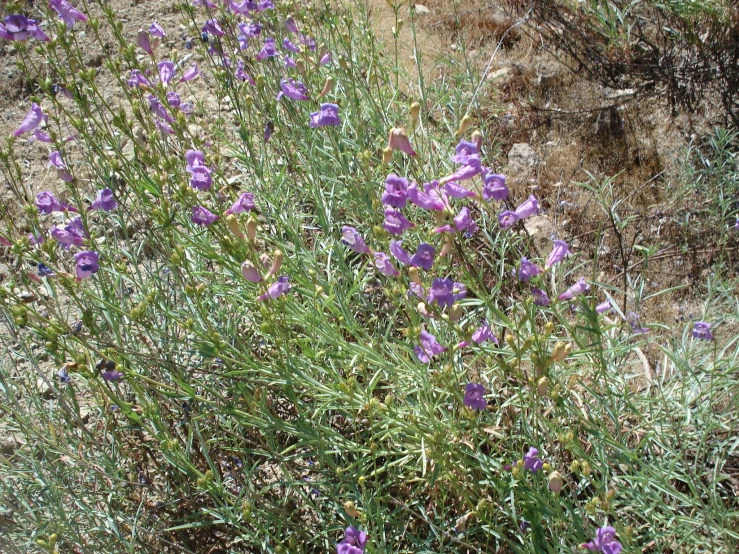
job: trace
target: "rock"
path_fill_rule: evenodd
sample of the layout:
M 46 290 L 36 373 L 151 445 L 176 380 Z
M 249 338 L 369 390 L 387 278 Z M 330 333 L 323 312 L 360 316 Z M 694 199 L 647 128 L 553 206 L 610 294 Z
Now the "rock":
M 428 14 L 430 13 L 430 9 L 426 6 L 421 4 L 415 4 L 415 10 L 417 14 L 422 15 Z
M 37 381 L 37 388 L 41 397 L 48 400 L 54 397 L 55 393 L 50 381 L 48 382 L 40 377 Z
M 545 215 L 539 215 L 523 220 L 524 227 L 534 244 L 540 255 L 547 256 L 551 248 L 551 238 L 554 228 L 551 218 Z
M 530 171 L 536 168 L 540 162 L 538 155 L 528 143 L 515 143 L 512 147 L 508 155 L 508 162 L 512 169 L 524 172 Z
M 511 72 L 511 67 L 503 67 L 489 74 L 486 78 L 486 80 L 491 81 L 501 80 L 505 81 L 509 80 L 505 77 L 510 76 Z
M 20 448 L 25 444 L 23 441 L 12 436 L 3 428 L 0 432 L 0 454 L 7 456 L 12 455 L 16 450 Z

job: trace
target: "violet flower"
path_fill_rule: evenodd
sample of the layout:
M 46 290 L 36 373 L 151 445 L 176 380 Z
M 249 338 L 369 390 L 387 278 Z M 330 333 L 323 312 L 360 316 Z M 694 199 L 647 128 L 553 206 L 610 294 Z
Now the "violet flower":
M 236 68 L 235 72 L 235 76 L 242 81 L 247 82 L 253 86 L 256 86 L 256 83 L 251 76 L 248 75 L 244 70 L 245 65 L 243 61 L 239 61 Z
M 441 211 L 447 208 L 436 190 L 430 187 L 422 192 L 415 183 L 409 187 L 407 193 L 408 199 L 417 206 L 425 209 Z
M 464 231 L 470 236 L 476 232 L 478 228 L 477 224 L 473 219 L 470 214 L 469 208 L 465 206 L 461 209 L 459 213 L 453 220 L 456 231 L 460 232 Z
M 289 33 L 293 33 L 294 34 L 299 32 L 298 28 L 296 24 L 292 18 L 291 17 L 284 21 L 284 23 L 286 28 Z
M 622 550 L 622 546 L 616 539 L 616 530 L 610 526 L 604 526 L 604 527 L 597 529 L 595 538 L 591 541 L 582 545 L 581 548 L 589 550 L 593 552 L 605 554 L 619 554 Z
M 640 317 L 636 312 L 632 311 L 626 315 L 626 320 L 631 327 L 633 332 L 637 334 L 645 334 L 650 331 L 646 328 L 641 326 Z
M 319 65 L 323 66 L 328 64 L 331 63 L 332 59 L 331 54 L 330 52 L 326 52 L 320 57 L 319 61 Z
M 190 183 L 193 188 L 197 190 L 208 190 L 212 184 L 211 169 L 205 166 L 203 153 L 201 151 L 189 150 L 185 153 L 186 164 L 186 171 L 191 174 L 191 178 Z
M 530 447 L 528 452 L 524 455 L 523 459 L 524 463 L 524 469 L 531 471 L 535 473 L 543 468 L 543 463 L 539 456 L 539 450 L 533 447 Z
M 130 72 L 127 83 L 130 88 L 151 88 L 151 84 L 149 80 L 142 74 L 140 70 L 135 69 Z
M 551 252 L 545 265 L 545 270 L 549 269 L 549 268 L 563 260 L 567 255 L 571 254 L 567 243 L 561 240 L 554 240 L 553 243 L 554 244 L 552 252 Z
M 262 27 L 260 24 L 252 22 L 247 22 L 243 23 L 239 23 L 238 26 L 239 31 L 243 37 L 248 38 L 255 38 L 259 36 L 261 32 Z
M 237 214 L 249 212 L 255 209 L 254 195 L 249 192 L 243 192 L 230 208 L 225 211 L 223 215 Z
M 84 14 L 70 4 L 65 0 L 50 0 L 49 6 L 57 12 L 66 26 L 72 29 L 75 21 L 86 21 L 89 19 Z
M 433 281 L 428 294 L 428 301 L 431 303 L 436 303 L 440 307 L 450 307 L 454 302 L 454 282 L 449 278 L 436 278 Z
M 485 176 L 484 181 L 482 195 L 483 199 L 488 202 L 492 200 L 503 201 L 507 199 L 509 192 L 506 183 L 506 179 L 504 175 L 490 173 Z
M 309 124 L 311 128 L 316 128 L 326 126 L 339 126 L 341 123 L 338 113 L 338 105 L 330 103 L 322 103 L 320 107 L 320 111 L 310 113 L 310 120 Z
M 444 182 L 452 180 L 459 180 L 459 181 L 471 179 L 482 172 L 482 167 L 478 154 L 468 156 L 467 163 L 452 174 L 443 179 Z
M 694 323 L 694 328 L 691 333 L 693 337 L 703 340 L 707 340 L 710 341 L 714 340 L 714 336 L 711 330 L 711 324 L 702 321 L 698 321 Z
M 171 61 L 165 60 L 158 63 L 157 66 L 159 73 L 160 80 L 165 87 L 167 87 L 171 81 L 174 76 L 176 69 L 175 64 Z
M 558 300 L 571 300 L 589 290 L 590 286 L 586 282 L 584 277 L 581 277 L 578 281 L 564 292 L 558 296 Z
M 525 256 L 521 258 L 520 266 L 517 274 L 519 279 L 525 282 L 527 282 L 532 278 L 543 272 L 532 262 L 530 262 Z
M 293 43 L 287 38 L 284 38 L 282 44 L 282 48 L 294 53 L 298 53 L 301 51 L 300 47 L 299 47 Z
M 410 259 L 410 265 L 414 267 L 419 267 L 427 271 L 432 268 L 436 251 L 434 247 L 426 243 L 421 243 L 418 247 L 416 252 Z
M 137 34 L 137 43 L 140 48 L 146 53 L 151 56 L 154 56 L 154 52 L 151 44 L 150 37 L 148 32 L 142 29 L 140 29 Z
M 401 212 L 392 208 L 386 208 L 384 212 L 385 220 L 383 224 L 383 228 L 390 233 L 394 235 L 401 235 L 406 230 L 414 226 Z
M 99 270 L 99 253 L 92 251 L 81 251 L 76 253 L 74 257 L 76 264 L 76 273 L 77 281 L 88 277 L 95 273 Z
M 485 410 L 487 406 L 487 402 L 484 396 L 486 391 L 483 385 L 472 383 L 468 383 L 465 388 L 465 392 L 463 402 L 464 405 L 470 409 L 475 410 Z
M 387 254 L 383 252 L 374 252 L 374 264 L 376 269 L 382 274 L 386 276 L 393 277 L 399 276 L 398 270 L 393 266 L 391 261 Z
M 88 209 L 91 210 L 96 210 L 111 211 L 117 208 L 118 204 L 114 198 L 113 192 L 110 188 L 106 188 L 98 192 L 97 198 L 93 201 Z
M 309 50 L 314 51 L 316 50 L 316 44 L 314 38 L 309 35 L 299 34 L 300 41 L 302 45 L 307 47 Z
M 297 63 L 292 57 L 288 56 L 283 57 L 284 61 L 284 65 L 286 69 L 296 68 L 297 67 Z
M 200 206 L 196 206 L 192 208 L 191 221 L 198 225 L 205 226 L 209 226 L 219 219 L 219 216 L 214 214 L 204 207 Z
M 408 198 L 408 180 L 391 173 L 386 179 L 385 184 L 385 192 L 382 194 L 381 201 L 383 205 L 391 206 L 397 208 L 403 208 L 406 206 Z
M 39 105 L 34 102 L 32 105 L 31 109 L 24 119 L 19 127 L 13 132 L 13 137 L 18 137 L 24 134 L 32 132 L 41 125 L 43 121 L 45 121 L 47 117 Z
M 476 197 L 478 194 L 464 187 L 458 183 L 454 181 L 449 181 L 444 184 L 443 190 L 446 194 L 451 197 L 460 199 L 470 197 Z
M 262 278 L 257 268 L 251 261 L 247 260 L 242 263 L 241 267 L 241 271 L 244 278 L 251 282 L 256 283 L 261 282 Z
M 202 32 L 211 34 L 215 36 L 220 37 L 224 36 L 225 34 L 223 30 L 216 19 L 211 19 L 206 22 L 202 28 Z
M 118 371 L 115 367 L 111 368 L 110 369 L 106 367 L 100 374 L 102 378 L 106 381 L 115 381 L 119 380 L 124 376 L 122 372 Z
M 74 179 L 67 169 L 66 165 L 62 159 L 61 154 L 57 151 L 53 151 L 49 156 L 49 166 L 52 166 L 56 168 L 58 177 L 65 182 L 72 182 Z
M 605 301 L 599 304 L 595 307 L 595 311 L 599 314 L 601 314 L 609 311 L 613 308 L 609 300 L 605 300 Z
M 421 343 L 414 348 L 414 352 L 418 358 L 423 363 L 429 363 L 433 357 L 446 351 L 447 349 L 439 344 L 435 336 L 424 330 L 420 331 L 419 342 Z
M 309 100 L 309 93 L 305 85 L 292 78 L 287 79 L 282 79 L 280 84 L 282 93 L 289 98 L 299 101 L 302 100 Z
M 149 31 L 150 35 L 159 38 L 165 38 L 166 34 L 163 28 L 157 22 L 153 22 L 150 26 Z
M 551 301 L 545 291 L 541 289 L 536 288 L 532 290 L 532 296 L 534 300 L 534 304 L 538 306 L 545 307 L 550 305 Z
M 342 226 L 342 242 L 350 249 L 360 254 L 370 254 L 371 252 L 360 235 L 355 228 L 348 226 Z
M 406 250 L 402 249 L 402 241 L 392 240 L 390 242 L 390 252 L 398 261 L 404 265 L 411 265 L 411 257 Z
M 276 43 L 274 38 L 266 38 L 262 50 L 257 54 L 256 59 L 258 60 L 262 60 L 269 57 L 273 57 L 277 55 Z
M 404 129 L 402 128 L 392 128 L 389 133 L 388 146 L 386 147 L 393 151 L 398 149 L 410 156 L 415 156 L 416 154 Z
M 535 196 L 531 195 L 528 199 L 518 207 L 516 208 L 515 213 L 518 219 L 523 219 L 536 214 L 539 212 L 539 205 L 538 201 Z
M 367 533 L 362 531 L 361 532 L 356 528 L 351 526 L 346 528 L 344 540 L 337 544 L 337 554 L 363 554 L 368 540 Z
M 498 215 L 498 219 L 499 225 L 502 230 L 508 230 L 512 228 L 518 220 L 518 216 L 512 211 L 506 210 Z
M 476 143 L 460 139 L 460 140 L 455 149 L 455 155 L 451 157 L 452 161 L 459 164 L 464 165 L 468 164 L 470 156 L 479 155 L 479 152 Z
M 189 69 L 184 72 L 183 76 L 179 79 L 179 83 L 191 81 L 200 75 L 197 64 L 194 63 Z
M 21 42 L 25 41 L 28 37 L 32 37 L 38 40 L 46 42 L 50 40 L 38 25 L 38 21 L 27 17 L 21 14 L 13 14 L 5 17 L 3 24 L 0 24 L 0 37 L 8 40 Z
M 288 276 L 281 276 L 276 282 L 269 286 L 267 292 L 261 295 L 256 298 L 257 301 L 263 301 L 267 299 L 275 299 L 285 294 L 291 290 L 291 286 L 288 281 Z
M 68 249 L 72 245 L 79 247 L 83 246 L 87 234 L 82 225 L 81 219 L 77 217 L 72 220 L 65 227 L 57 226 L 53 227 L 50 232 L 51 236 L 61 244 L 64 249 Z
M 476 344 L 480 344 L 488 340 L 492 341 L 493 343 L 498 344 L 498 338 L 494 335 L 490 326 L 486 321 L 482 326 L 475 330 L 471 337 L 472 341 L 476 343 Z
M 40 213 L 47 214 L 57 211 L 64 211 L 67 207 L 59 201 L 50 191 L 44 191 L 37 194 L 35 203 Z

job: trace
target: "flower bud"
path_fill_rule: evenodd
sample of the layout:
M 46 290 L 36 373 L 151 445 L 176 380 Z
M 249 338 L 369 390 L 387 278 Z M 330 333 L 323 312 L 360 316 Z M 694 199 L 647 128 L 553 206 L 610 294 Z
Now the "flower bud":
M 421 106 L 418 102 L 413 102 L 410 107 L 410 111 L 412 126 L 415 127 L 416 123 L 417 123 Z
M 391 148 L 387 147 L 383 149 L 383 151 L 382 156 L 383 154 L 382 163 L 384 165 L 388 165 L 390 162 L 392 158 L 392 154 L 393 152 Z
M 538 380 L 537 387 L 537 394 L 540 396 L 546 396 L 549 388 L 550 382 L 545 376 Z
M 515 349 L 515 339 L 513 335 L 509 334 L 506 337 L 506 342 L 510 348 Z
M 547 336 L 552 334 L 551 333 L 554 331 L 554 323 L 550 321 L 551 322 L 547 322 L 544 328 L 545 333 Z
M 247 220 L 246 227 L 247 230 L 246 235 L 251 242 L 254 242 L 256 238 L 257 226 L 257 222 L 252 216 Z
M 359 511 L 356 509 L 355 504 L 351 501 L 346 501 L 343 505 L 344 510 L 347 514 L 348 515 L 353 518 L 358 518 L 360 515 Z
M 460 320 L 464 314 L 464 310 L 459 304 L 455 303 L 450 310 L 449 315 L 450 320 L 455 322 Z
M 278 248 L 274 253 L 273 258 L 273 262 L 271 267 L 267 275 L 269 277 L 273 276 L 279 271 L 282 266 L 283 260 L 283 254 Z
M 410 156 L 414 156 L 417 154 L 413 149 L 405 129 L 398 127 L 396 127 L 391 129 L 389 133 L 387 146 L 391 151 L 397 149 L 398 149 Z
M 245 237 L 239 225 L 238 221 L 234 215 L 232 213 L 226 217 L 226 221 L 229 231 L 235 236 L 240 239 L 244 239 Z
M 562 341 L 558 341 L 555 346 L 552 352 L 551 357 L 554 361 L 561 361 L 565 359 L 571 350 L 571 344 Z
M 251 282 L 256 283 L 260 282 L 262 279 L 257 269 L 251 261 L 247 260 L 248 261 L 243 262 L 241 266 L 242 276 L 243 274 L 244 278 Z
M 432 318 L 433 314 L 429 312 L 424 302 L 419 302 L 417 306 L 417 307 L 419 314 L 426 318 Z
M 455 134 L 456 137 L 459 138 L 464 135 L 471 125 L 473 121 L 472 117 L 467 113 L 462 119 L 459 127 Z
M 481 132 L 480 131 L 476 131 L 472 133 L 471 137 L 472 141 L 476 144 L 478 153 L 481 153 L 482 146 L 483 140 L 483 136 Z
M 447 255 L 453 248 L 453 243 L 451 239 L 447 239 L 442 248 L 439 254 L 440 257 L 443 257 Z
M 318 97 L 323 97 L 325 96 L 331 92 L 334 86 L 335 82 L 333 78 L 329 76 L 326 80 L 324 84 L 323 90 L 319 93 Z
M 549 474 L 548 479 L 548 487 L 550 491 L 558 495 L 562 489 L 564 485 L 564 481 L 563 476 L 556 470 Z
M 339 58 L 339 64 L 342 69 L 347 70 L 348 68 L 348 63 L 346 59 L 343 55 L 340 55 Z
M 422 281 L 419 274 L 418 268 L 414 267 L 410 267 L 408 270 L 408 274 L 411 281 L 416 284 L 421 285 Z

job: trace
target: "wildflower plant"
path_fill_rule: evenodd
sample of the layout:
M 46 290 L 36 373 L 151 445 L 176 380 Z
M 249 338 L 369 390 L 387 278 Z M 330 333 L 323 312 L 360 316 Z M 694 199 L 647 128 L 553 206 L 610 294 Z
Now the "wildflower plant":
M 662 347 L 674 380 L 663 374 L 655 393 L 640 391 L 624 369 L 644 340 L 602 305 L 616 291 L 597 280 L 594 260 L 584 260 L 562 237 L 553 241 L 551 253 L 538 253 L 525 235 L 524 222 L 546 208 L 545 200 L 508 186 L 483 132 L 491 125 L 451 90 L 419 80 L 412 90 L 420 102 L 409 103 L 399 95 L 399 68 L 380 55 L 364 8 L 272 2 L 186 2 L 179 7 L 188 36 L 182 46 L 199 54 L 198 66 L 163 41 L 175 31 L 153 20 L 147 30 L 126 30 L 106 1 L 36 4 L 33 19 L 6 19 L 0 37 L 14 42 L 26 77 L 37 75 L 41 58 L 48 67 L 26 115 L 0 153 L 3 174 L 28 218 L 27 227 L 7 217 L 0 238 L 14 260 L 13 284 L 0 289 L 0 309 L 9 334 L 0 379 L 2 407 L 23 445 L 0 462 L 1 508 L 12 515 L 8 535 L 22 547 L 33 545 L 72 551 L 161 551 L 162 544 L 204 552 L 225 541 L 244 552 L 375 552 L 516 551 L 641 548 L 651 540 L 664 548 L 678 531 L 693 545 L 712 540 L 713 550 L 737 544 L 727 522 L 735 511 L 721 475 L 730 455 L 725 430 L 737 405 L 729 376 L 737 369 L 737 351 L 714 337 L 720 329 L 706 314 L 691 332 L 697 340 Z M 59 179 L 55 190 L 29 194 L 17 153 L 26 148 L 45 148 Z M 79 40 L 82 28 L 94 45 L 113 44 L 100 69 L 86 68 Z M 700 428 L 683 451 L 665 451 L 684 429 L 673 417 L 680 406 Z M 423 119 L 433 108 L 445 123 L 430 128 Z M 693 401 L 706 395 L 719 401 L 714 411 Z M 112 103 L 107 85 L 121 98 Z M 39 381 L 51 392 L 39 396 Z

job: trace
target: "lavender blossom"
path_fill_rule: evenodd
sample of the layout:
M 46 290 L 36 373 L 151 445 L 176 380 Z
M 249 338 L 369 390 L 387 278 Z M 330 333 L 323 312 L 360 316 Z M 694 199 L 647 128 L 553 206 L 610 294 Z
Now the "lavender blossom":
M 93 201 L 88 209 L 91 210 L 96 210 L 111 211 L 117 208 L 119 204 L 114 200 L 113 190 L 106 188 L 98 192 L 97 198 Z
M 529 261 L 526 257 L 522 257 L 518 271 L 518 278 L 524 282 L 528 282 L 531 278 L 536 276 L 542 272 L 534 263 Z
M 67 169 L 66 165 L 62 159 L 61 154 L 57 151 L 55 151 L 50 154 L 49 159 L 49 166 L 52 166 L 56 168 L 58 177 L 65 182 L 72 182 L 74 179 Z
M 49 191 L 44 191 L 37 194 L 35 203 L 40 213 L 47 214 L 57 211 L 64 211 L 67 207 L 62 203 Z
M 166 34 L 163 28 L 157 22 L 153 22 L 150 26 L 149 31 L 150 35 L 159 38 L 165 38 Z
M 472 383 L 468 383 L 465 388 L 465 392 L 463 402 L 464 405 L 470 409 L 475 410 L 485 410 L 487 406 L 487 402 L 484 397 L 486 391 L 483 385 Z
M 460 199 L 470 197 L 476 197 L 478 194 L 464 187 L 458 183 L 454 181 L 449 181 L 444 184 L 443 190 L 446 194 L 451 197 Z
M 499 342 L 496 336 L 494 335 L 490 326 L 486 321 L 482 326 L 477 329 L 472 335 L 471 340 L 477 344 L 480 344 L 488 340 L 489 340 L 496 344 Z
M 455 149 L 455 155 L 451 157 L 452 161 L 458 164 L 465 165 L 469 163 L 470 156 L 479 156 L 479 152 L 476 143 L 461 139 Z
M 38 21 L 34 19 L 30 19 L 21 14 L 13 14 L 6 17 L 0 27 L 0 37 L 8 40 L 21 42 L 25 41 L 28 37 L 32 37 L 38 40 L 46 42 L 50 40 L 38 25 Z
M 276 42 L 274 38 L 266 38 L 262 50 L 257 54 L 256 59 L 261 60 L 265 59 L 269 57 L 273 57 L 277 55 Z
M 367 533 L 350 526 L 345 529 L 345 539 L 337 544 L 337 554 L 363 554 L 367 543 Z
M 584 277 L 581 277 L 578 281 L 564 292 L 558 296 L 558 300 L 571 300 L 589 290 L 590 286 L 586 282 Z
M 414 267 L 419 267 L 427 271 L 432 268 L 436 251 L 434 247 L 426 243 L 423 243 L 418 246 L 416 253 L 410 259 L 410 265 Z
M 535 196 L 531 195 L 526 201 L 516 208 L 515 213 L 518 219 L 523 219 L 539 213 L 539 205 L 538 201 Z
M 311 128 L 316 128 L 326 126 L 339 126 L 341 123 L 338 113 L 338 105 L 330 103 L 322 103 L 320 107 L 320 111 L 310 113 L 310 120 L 309 124 Z
M 360 235 L 355 228 L 348 226 L 342 226 L 342 242 L 350 249 L 360 254 L 370 254 L 371 252 Z
M 269 286 L 267 292 L 261 295 L 256 298 L 257 301 L 263 301 L 267 299 L 275 299 L 285 294 L 291 290 L 291 286 L 288 281 L 288 276 L 281 276 L 276 282 Z
M 393 266 L 391 261 L 388 255 L 383 252 L 374 252 L 374 264 L 377 270 L 384 275 L 391 277 L 395 277 L 399 276 L 398 270 Z
M 32 105 L 31 109 L 24 119 L 19 127 L 12 133 L 14 138 L 33 131 L 41 125 L 47 118 L 40 106 L 34 102 Z
M 441 211 L 447 208 L 436 190 L 431 187 L 424 191 L 420 190 L 415 183 L 408 188 L 408 199 L 417 206 L 425 209 Z
M 95 273 L 99 270 L 99 253 L 92 251 L 81 251 L 76 253 L 74 257 L 76 264 L 76 273 L 77 281 L 88 277 Z
M 298 53 L 301 51 L 300 47 L 299 47 L 293 43 L 287 38 L 284 38 L 282 44 L 283 49 L 287 50 L 294 53 Z
M 609 311 L 613 308 L 609 300 L 607 300 L 595 306 L 595 311 L 599 314 L 601 314 Z
M 405 265 L 411 265 L 411 257 L 406 250 L 402 249 L 402 241 L 392 240 L 390 242 L 390 251 L 393 256 L 401 263 Z
M 196 206 L 192 208 L 191 221 L 198 225 L 205 226 L 209 226 L 219 219 L 219 216 L 214 214 L 204 207 L 200 206 Z
M 439 344 L 435 336 L 424 330 L 420 331 L 419 342 L 421 343 L 414 348 L 414 352 L 418 358 L 423 363 L 429 363 L 433 357 L 446 351 L 447 349 Z
M 549 268 L 563 260 L 567 255 L 571 254 L 567 243 L 561 240 L 554 240 L 553 242 L 554 246 L 545 265 L 545 270 L 549 269 Z
M 202 32 L 211 34 L 215 36 L 220 37 L 224 36 L 225 34 L 223 30 L 216 19 L 211 19 L 206 22 L 202 28 Z
M 523 459 L 524 463 L 524 468 L 535 473 L 543 468 L 543 463 L 539 456 L 539 451 L 535 447 L 530 447 L 528 452 L 525 454 Z
M 532 296 L 534 300 L 534 304 L 538 306 L 545 307 L 550 305 L 551 301 L 545 291 L 541 289 L 536 288 L 532 290 Z
M 184 72 L 183 76 L 179 79 L 179 83 L 191 81 L 200 75 L 197 64 L 193 64 L 189 69 Z
M 158 63 L 157 66 L 161 83 L 163 84 L 165 88 L 168 86 L 175 74 L 176 70 L 175 64 L 171 61 L 165 60 Z
M 506 210 L 498 215 L 498 219 L 499 225 L 502 230 L 508 230 L 512 228 L 518 220 L 518 216 L 512 211 Z
M 591 541 L 582 545 L 581 548 L 589 550 L 593 552 L 605 554 L 619 554 L 622 550 L 622 546 L 616 539 L 616 532 L 614 528 L 610 526 L 605 526 L 596 530 L 596 537 Z
M 385 184 L 385 191 L 382 195 L 381 200 L 382 204 L 398 208 L 403 208 L 406 206 L 408 198 L 408 180 L 391 173 L 386 179 Z
M 68 28 L 72 29 L 75 21 L 80 21 L 84 22 L 88 20 L 87 16 L 74 7 L 65 0 L 50 0 L 49 4 L 50 8 L 54 9 L 60 16 L 62 20 Z
M 249 212 L 255 210 L 254 194 L 247 192 L 241 194 L 231 207 L 224 212 L 224 215 L 237 214 Z
M 714 340 L 714 336 L 711 330 L 711 324 L 702 321 L 698 321 L 694 323 L 694 328 L 691 333 L 693 337 L 703 340 L 707 340 L 710 341 Z
M 304 100 L 309 100 L 309 93 L 305 85 L 291 78 L 287 79 L 282 79 L 280 84 L 282 93 L 289 98 L 297 101 Z
M 390 233 L 397 236 L 401 235 L 406 230 L 414 226 L 401 212 L 392 208 L 386 208 L 384 212 L 385 220 L 383 224 L 383 228 Z
M 191 174 L 191 178 L 190 183 L 193 188 L 197 190 L 208 190 L 212 184 L 211 169 L 206 166 L 204 162 L 204 156 L 201 151 L 189 150 L 185 153 L 186 165 L 186 171 Z
M 507 199 L 509 192 L 506 184 L 506 180 L 505 176 L 497 174 L 490 173 L 485 176 L 484 180 L 482 196 L 484 200 L 488 202 L 492 200 L 503 201 Z
M 440 307 L 450 307 L 454 302 L 454 282 L 449 278 L 436 278 L 433 281 L 428 294 L 428 301 L 431 303 L 436 303 Z
M 458 215 L 453 218 L 454 226 L 457 232 L 465 232 L 470 236 L 476 232 L 478 228 L 476 223 L 471 216 L 469 208 L 465 206 L 460 211 Z

